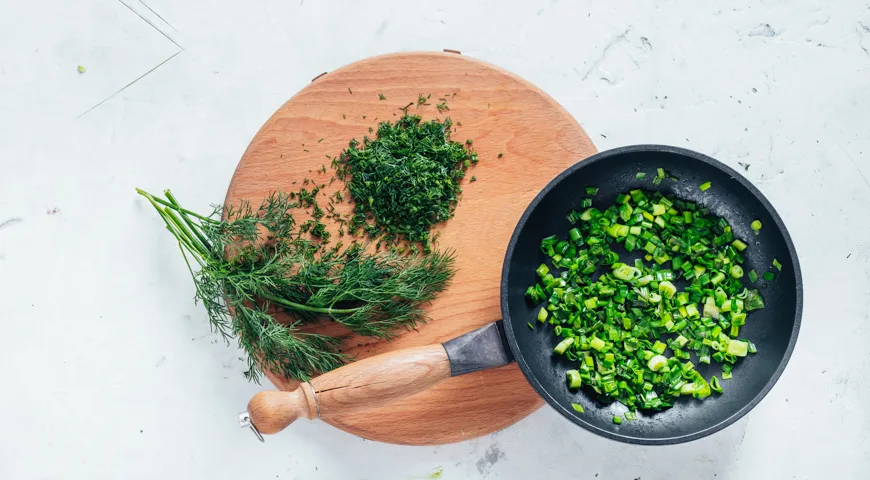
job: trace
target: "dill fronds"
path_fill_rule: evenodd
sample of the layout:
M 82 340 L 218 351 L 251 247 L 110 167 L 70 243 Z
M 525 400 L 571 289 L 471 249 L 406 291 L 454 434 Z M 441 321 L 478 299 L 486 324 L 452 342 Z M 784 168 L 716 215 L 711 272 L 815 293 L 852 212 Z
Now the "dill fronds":
M 300 326 L 317 318 L 331 318 L 356 334 L 389 339 L 399 327 L 412 328 L 427 317 L 421 307 L 445 289 L 453 274 L 454 256 L 452 252 L 437 252 L 427 255 L 400 256 L 394 253 L 367 254 L 357 242 L 345 249 L 340 243 L 328 249 L 324 243 L 303 237 L 290 211 L 309 201 L 305 195 L 273 193 L 255 209 L 247 201 L 235 206 L 216 207 L 210 215 L 201 215 L 181 207 L 169 190 L 161 198 L 136 189 L 154 206 L 177 241 L 196 286 L 196 298 L 206 309 L 212 328 L 228 341 L 235 338 L 248 355 L 248 379 L 259 382 L 262 368 L 291 379 L 306 381 L 314 375 L 336 368 L 350 360 L 339 351 L 340 339 L 301 331 Z M 280 324 L 268 313 L 273 306 L 282 309 L 293 319 L 289 325 Z

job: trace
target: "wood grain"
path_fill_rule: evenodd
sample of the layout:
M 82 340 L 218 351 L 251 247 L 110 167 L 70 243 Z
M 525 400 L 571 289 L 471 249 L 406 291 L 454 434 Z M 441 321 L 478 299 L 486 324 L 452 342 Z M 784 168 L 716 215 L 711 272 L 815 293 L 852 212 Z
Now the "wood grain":
M 385 404 L 395 399 L 409 396 L 424 390 L 450 377 L 450 363 L 444 347 L 440 344 L 403 349 L 364 359 L 314 378 L 311 382 L 315 393 L 321 419 L 330 419 Z
M 481 161 L 468 172 L 479 180 L 466 184 L 454 218 L 439 227 L 441 248 L 456 248 L 458 273 L 450 287 L 428 309 L 431 321 L 388 342 L 351 336 L 344 343 L 343 350 L 359 359 L 394 350 L 443 342 L 500 318 L 499 295 L 501 265 L 512 230 L 525 207 L 542 187 L 568 166 L 597 152 L 580 125 L 550 97 L 524 80 L 489 64 L 452 53 L 403 53 L 365 59 L 318 78 L 279 108 L 257 133 L 239 163 L 228 190 L 226 203 L 236 203 L 243 198 L 257 203 L 271 191 L 298 189 L 305 177 L 327 185 L 324 191 L 328 196 L 341 186 L 340 182 L 328 185 L 331 174 L 316 171 L 342 151 L 352 138 L 361 139 L 382 120 L 394 121 L 402 114 L 398 109 L 417 99 L 419 94 L 431 94 L 430 105 L 408 110 L 428 118 L 450 116 L 457 124 L 455 140 L 472 139 Z M 371 410 L 327 418 L 328 423 L 364 438 L 399 444 L 442 444 L 470 439 L 505 428 L 539 408 L 543 403 L 514 364 L 499 368 L 448 379 L 429 389 Z M 326 323 L 312 328 L 324 334 L 347 334 L 335 324 Z M 289 390 L 297 384 L 268 375 L 277 388 Z M 435 107 L 438 98 L 446 97 L 450 110 L 439 114 Z
M 248 404 L 247 410 L 252 422 L 261 434 L 276 434 L 300 418 L 314 419 L 318 417 L 317 405 L 311 385 L 305 382 L 288 391 L 265 391 L 257 393 Z
M 289 391 L 269 391 L 257 393 L 249 403 L 248 409 L 253 423 L 261 433 L 272 434 L 277 433 L 299 418 L 314 418 L 327 419 L 370 409 L 420 392 L 450 377 L 451 372 L 450 363 L 445 349 L 440 343 L 389 352 L 357 361 L 335 370 L 323 374 Z

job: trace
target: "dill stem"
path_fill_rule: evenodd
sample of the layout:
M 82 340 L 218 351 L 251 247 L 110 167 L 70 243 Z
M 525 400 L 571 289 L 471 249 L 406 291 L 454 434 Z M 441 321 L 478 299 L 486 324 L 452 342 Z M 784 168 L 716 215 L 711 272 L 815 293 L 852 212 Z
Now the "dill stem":
M 146 197 L 153 206 L 164 221 L 167 229 L 178 241 L 179 245 L 183 245 L 193 253 L 197 254 L 199 257 L 203 257 L 202 253 L 199 249 L 195 247 L 190 238 L 181 231 L 176 223 L 169 214 L 155 202 L 155 198 L 149 194 L 137 189 L 142 195 Z
M 198 219 L 209 223 L 216 224 L 220 223 L 220 221 L 198 214 L 197 213 L 181 207 L 159 198 L 156 197 L 138 188 L 135 190 L 140 194 L 153 201 L 180 212 L 194 217 Z
M 210 252 L 198 240 L 171 209 L 165 208 L 164 213 L 170 220 L 178 231 L 187 238 L 189 242 L 202 257 L 207 258 L 210 256 Z
M 301 304 L 277 297 L 267 294 L 260 294 L 259 297 L 292 309 L 332 315 L 333 314 L 351 314 L 357 311 L 360 308 L 341 309 L 318 307 L 313 307 Z
M 178 209 L 179 215 L 199 240 L 206 250 L 211 251 L 212 247 L 211 245 L 202 233 L 200 227 L 193 222 L 184 211 Z M 181 209 L 180 205 L 170 191 L 167 189 L 164 193 L 168 200 L 177 208 Z

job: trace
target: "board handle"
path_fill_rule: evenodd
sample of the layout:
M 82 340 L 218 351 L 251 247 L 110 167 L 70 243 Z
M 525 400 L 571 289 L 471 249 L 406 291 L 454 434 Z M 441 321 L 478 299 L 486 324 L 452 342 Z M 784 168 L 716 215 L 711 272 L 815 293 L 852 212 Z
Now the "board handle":
M 258 393 L 249 401 L 247 414 L 256 430 L 267 435 L 279 432 L 300 417 L 311 419 L 331 417 L 373 408 L 398 399 L 407 397 L 424 390 L 451 376 L 450 362 L 445 348 L 440 344 L 408 348 L 366 358 L 326 373 L 300 385 L 292 391 L 267 391 Z

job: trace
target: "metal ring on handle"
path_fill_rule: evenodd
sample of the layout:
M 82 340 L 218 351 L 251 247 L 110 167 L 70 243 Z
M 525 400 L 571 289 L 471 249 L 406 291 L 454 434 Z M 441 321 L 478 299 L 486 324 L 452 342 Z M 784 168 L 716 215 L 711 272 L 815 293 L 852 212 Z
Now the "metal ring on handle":
M 245 428 L 250 428 L 255 435 L 261 443 L 265 442 L 263 435 L 261 433 L 251 421 L 249 412 L 245 411 L 238 415 L 238 419 L 240 427 Z

